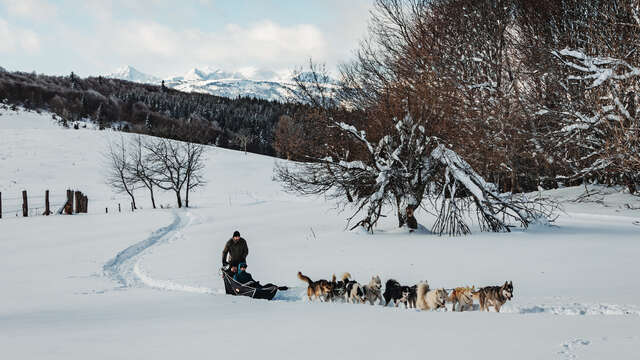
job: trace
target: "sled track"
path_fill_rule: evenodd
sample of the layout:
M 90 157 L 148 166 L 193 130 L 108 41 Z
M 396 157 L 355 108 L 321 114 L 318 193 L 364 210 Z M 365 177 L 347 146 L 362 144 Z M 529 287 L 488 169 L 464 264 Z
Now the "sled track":
M 225 295 L 224 289 L 220 288 L 216 289 L 182 284 L 173 281 L 153 278 L 144 271 L 140 261 L 152 248 L 174 240 L 179 240 L 184 238 L 182 230 L 192 224 L 194 217 L 190 212 L 174 211 L 172 223 L 155 231 L 147 238 L 123 250 L 103 266 L 103 272 L 115 281 L 121 284 L 122 288 L 146 286 L 152 288 L 169 291 L 177 291 L 204 294 Z M 542 314 L 563 315 L 567 316 L 604 315 L 640 316 L 640 308 L 635 306 L 595 303 L 539 304 L 525 304 L 507 302 L 502 309 L 501 313 L 524 314 Z M 274 300 L 291 302 L 306 301 L 306 287 L 290 287 L 289 291 L 277 293 Z
M 139 242 L 121 251 L 111 260 L 106 263 L 103 267 L 103 272 L 112 279 L 120 283 L 122 288 L 144 286 L 166 290 L 173 290 L 198 293 L 219 293 L 218 291 L 211 289 L 178 284 L 168 280 L 163 280 L 153 279 L 141 270 L 140 261 L 153 247 L 175 240 L 182 238 L 182 230 L 192 222 L 192 213 L 173 211 L 174 218 L 172 223 L 159 229 L 153 233 L 146 239 Z

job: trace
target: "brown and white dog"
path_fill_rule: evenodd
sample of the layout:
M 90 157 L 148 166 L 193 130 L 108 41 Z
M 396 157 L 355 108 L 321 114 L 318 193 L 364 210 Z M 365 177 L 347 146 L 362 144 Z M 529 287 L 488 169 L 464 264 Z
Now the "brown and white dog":
M 485 310 L 489 312 L 489 306 L 493 306 L 498 313 L 501 307 L 509 300 L 511 300 L 513 296 L 513 286 L 512 281 L 507 281 L 501 286 L 490 286 L 479 289 L 477 292 L 473 293 L 473 298 L 479 300 L 480 308 L 481 311 Z
M 313 281 L 308 277 L 304 275 L 300 272 L 298 272 L 297 277 L 308 284 L 307 293 L 310 301 L 313 300 L 313 297 L 322 301 L 327 301 L 331 297 L 333 289 L 333 284 L 326 280 L 320 279 L 322 280 Z
M 452 290 L 447 300 L 448 302 L 452 303 L 452 310 L 456 312 L 456 305 L 458 305 L 458 311 L 464 311 L 465 309 L 472 310 L 473 308 L 473 293 L 475 290 L 475 286 L 471 287 L 458 287 Z
M 447 293 L 445 289 L 441 289 L 429 290 L 429 286 L 427 282 L 422 282 L 418 284 L 417 291 L 417 299 L 416 303 L 417 307 L 421 310 L 436 310 L 440 308 L 444 308 L 446 312 L 446 307 Z

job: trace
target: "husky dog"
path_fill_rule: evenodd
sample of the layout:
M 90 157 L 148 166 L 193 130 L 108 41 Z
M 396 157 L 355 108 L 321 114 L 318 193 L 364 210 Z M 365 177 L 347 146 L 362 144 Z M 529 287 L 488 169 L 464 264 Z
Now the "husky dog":
M 446 290 L 442 289 L 429 290 L 429 285 L 425 282 L 420 282 L 417 287 L 417 299 L 416 303 L 418 308 L 421 310 L 435 310 L 443 307 L 446 310 L 445 302 L 446 304 L 447 294 Z
M 385 302 L 384 306 L 388 306 L 388 304 L 393 301 L 396 308 L 399 303 L 404 303 L 407 308 L 410 294 L 410 289 L 408 286 L 404 286 L 400 285 L 400 283 L 393 279 L 388 279 L 385 285 L 385 290 L 383 295 Z
M 331 301 L 336 301 L 339 299 L 345 299 L 346 287 L 349 282 L 350 277 L 351 279 L 351 273 L 345 272 L 342 276 L 341 280 L 336 281 L 336 276 L 332 274 L 332 280 L 333 290 L 331 296 Z
M 479 299 L 480 309 L 482 311 L 484 310 L 489 311 L 489 306 L 493 306 L 498 313 L 501 307 L 507 301 L 512 299 L 513 295 L 513 286 L 512 281 L 507 281 L 501 286 L 490 286 L 479 289 L 477 292 L 473 293 L 473 298 Z
M 355 281 L 349 281 L 346 285 L 346 291 L 344 295 L 345 301 L 348 303 L 360 303 L 364 304 L 366 301 L 366 295 L 364 287 Z
M 458 311 L 464 311 L 465 308 L 469 309 L 473 309 L 473 293 L 475 290 L 475 286 L 471 287 L 458 287 L 453 289 L 447 300 L 447 301 L 452 303 L 452 311 L 456 311 L 456 304 L 458 304 Z
M 364 285 L 365 294 L 366 300 L 368 300 L 372 306 L 376 302 L 374 301 L 379 300 L 379 304 L 382 305 L 383 303 L 383 298 L 381 290 L 382 286 L 380 276 L 373 276 L 371 280 L 368 285 Z
M 417 296 L 417 285 L 412 285 L 414 286 L 409 287 L 408 303 L 408 307 L 411 308 L 416 308 Z
M 300 272 L 298 272 L 297 277 L 308 284 L 307 293 L 310 301 L 313 300 L 312 296 L 323 301 L 327 301 L 331 296 L 333 289 L 333 284 L 326 280 L 321 280 L 313 281 L 308 277 L 304 275 Z

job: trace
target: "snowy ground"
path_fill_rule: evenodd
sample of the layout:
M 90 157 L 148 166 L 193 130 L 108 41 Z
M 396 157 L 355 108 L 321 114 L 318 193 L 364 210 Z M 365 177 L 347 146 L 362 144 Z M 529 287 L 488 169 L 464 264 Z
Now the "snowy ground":
M 110 138 L 118 139 L 120 133 L 58 128 L 45 114 L 0 111 L 0 190 L 4 199 L 17 198 L 23 188 L 35 196 L 50 188 L 54 198 L 71 186 L 89 195 L 89 214 L 69 217 L 59 216 L 21 218 L 5 211 L 0 223 L 0 354 L 2 359 L 224 358 L 256 355 L 262 358 L 370 358 L 379 359 L 430 357 L 496 359 L 635 359 L 640 345 L 640 266 L 640 201 L 620 191 L 590 186 L 591 195 L 583 198 L 584 188 L 568 188 L 547 192 L 564 203 L 565 211 L 552 227 L 540 226 L 507 234 L 476 233 L 466 237 L 449 238 L 397 232 L 388 222 L 374 236 L 343 231 L 345 214 L 336 213 L 323 199 L 302 199 L 282 193 L 278 184 L 271 181 L 274 158 L 212 148 L 207 155 L 207 187 L 196 194 L 192 210 L 150 209 L 144 191 L 137 194 L 144 211 L 116 213 L 117 204 L 128 200 L 104 186 L 100 154 Z M 411 285 L 426 278 L 432 286 L 493 285 L 512 279 L 516 296 L 500 313 L 462 312 L 425 312 L 380 306 L 310 303 L 305 298 L 303 284 L 295 277 L 298 269 L 315 279 L 348 271 L 363 283 L 375 274 Z M 258 280 L 293 286 L 271 302 L 226 296 L 218 272 L 222 246 L 236 228 L 250 243 L 249 270 Z M 19 206 L 18 200 L 3 201 L 3 210 Z M 429 227 L 432 220 L 421 212 L 418 219 Z M 160 203 L 171 204 L 172 194 L 162 194 Z

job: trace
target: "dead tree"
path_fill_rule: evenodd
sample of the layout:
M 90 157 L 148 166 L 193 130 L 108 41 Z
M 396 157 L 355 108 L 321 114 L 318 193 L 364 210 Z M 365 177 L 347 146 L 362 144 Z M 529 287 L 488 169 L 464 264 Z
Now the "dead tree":
M 107 175 L 105 181 L 113 190 L 119 193 L 126 193 L 131 199 L 132 207 L 136 209 L 134 193 L 134 190 L 140 186 L 139 180 L 132 171 L 133 167 L 131 163 L 124 137 L 121 136 L 119 141 L 115 143 L 110 142 L 105 157 L 105 161 L 107 169 Z

